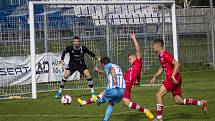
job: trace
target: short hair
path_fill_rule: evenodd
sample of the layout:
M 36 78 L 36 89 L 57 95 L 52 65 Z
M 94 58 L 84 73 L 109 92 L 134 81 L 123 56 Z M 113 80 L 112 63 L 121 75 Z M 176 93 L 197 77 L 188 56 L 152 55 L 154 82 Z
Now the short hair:
M 100 63 L 105 65 L 109 63 L 110 63 L 110 58 L 106 57 L 102 57 L 104 58 L 101 58 Z
M 128 57 L 138 57 L 134 54 L 128 54 Z
M 74 36 L 73 40 L 74 39 L 76 39 L 80 40 L 80 37 L 78 36 Z
M 159 39 L 156 39 L 152 42 L 156 44 L 161 44 L 162 47 L 164 47 L 164 41 L 162 39 L 158 38 Z

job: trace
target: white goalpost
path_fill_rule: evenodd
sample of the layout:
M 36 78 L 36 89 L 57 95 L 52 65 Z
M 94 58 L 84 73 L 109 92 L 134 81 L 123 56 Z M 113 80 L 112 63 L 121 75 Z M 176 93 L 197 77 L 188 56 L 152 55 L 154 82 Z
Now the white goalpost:
M 65 1 L 30 1 L 29 4 L 29 17 L 30 31 L 31 57 L 31 71 L 32 77 L 31 75 L 32 85 L 32 98 L 35 99 L 37 98 L 37 94 L 36 73 L 36 64 L 35 39 L 35 21 L 34 17 L 35 17 L 34 13 L 34 9 L 35 5 L 70 5 L 74 6 L 81 5 L 92 5 L 97 6 L 101 5 L 106 6 L 113 5 L 117 6 L 118 5 L 139 5 L 143 4 L 156 5 L 163 4 L 172 6 L 171 7 L 171 15 L 172 37 L 173 51 L 175 59 L 178 60 L 177 41 L 177 35 L 175 9 L 175 1 L 163 1 L 159 0 L 161 1 L 122 1 L 124 2 L 118 1 L 97 1 L 85 2 L 79 1 L 75 2 Z M 112 45 L 108 44 L 106 46 L 108 56 L 113 56 L 111 51 L 113 49 Z M 112 41 L 110 40 L 105 40 L 108 41 Z M 107 38 L 111 39 L 110 37 Z
M 89 50 L 93 52 L 98 56 L 109 56 L 113 62 L 119 64 L 124 72 L 129 66 L 127 59 L 128 54 L 136 52 L 130 37 L 130 32 L 135 32 L 140 45 L 143 58 L 141 85 L 147 85 L 148 81 L 159 65 L 159 62 L 157 56 L 153 51 L 151 47 L 152 41 L 156 38 L 163 38 L 165 42 L 165 48 L 173 54 L 175 59 L 178 60 L 178 38 L 176 24 L 176 19 L 175 0 L 153 0 L 139 1 L 121 0 L 123 1 L 113 0 L 109 1 L 103 0 L 46 0 L 42 1 L 29 1 L 27 14 L 17 20 L 12 19 L 4 23 L 0 22 L 0 28 L 3 34 L 0 34 L 0 39 L 5 41 L 0 42 L 3 43 L 0 47 L 2 51 L 0 54 L 1 65 L 0 72 L 0 99 L 5 97 L 14 96 L 14 98 L 18 98 L 24 94 L 34 99 L 37 99 L 37 92 L 56 91 L 59 87 L 59 82 L 63 76 L 64 69 L 68 62 L 68 55 L 66 55 L 65 62 L 65 66 L 60 69 L 58 65 L 60 60 L 61 54 L 65 47 L 71 45 L 72 38 L 77 35 L 80 36 L 82 45 L 87 46 Z M 104 77 L 93 72 L 93 67 L 100 65 L 98 61 L 86 54 L 85 57 L 86 64 L 91 72 L 94 82 L 94 87 L 97 88 L 104 87 L 107 83 Z M 74 73 L 65 85 L 65 89 L 73 90 L 80 89 L 88 89 L 87 82 L 85 78 L 78 73 Z M 9 28 L 12 24 L 14 26 L 13 31 Z M 6 29 L 1 28 L 2 27 L 9 27 Z M 157 83 L 160 84 L 161 80 Z

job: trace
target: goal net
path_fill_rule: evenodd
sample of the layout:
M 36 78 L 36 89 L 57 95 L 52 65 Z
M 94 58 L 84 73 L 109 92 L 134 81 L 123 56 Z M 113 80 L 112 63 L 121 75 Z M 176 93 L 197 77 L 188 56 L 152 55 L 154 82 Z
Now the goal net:
M 11 43 L 6 44 L 0 48 L 11 50 L 6 53 L 1 51 L 0 64 L 6 66 L 1 70 L 1 74 L 5 73 L 9 76 L 4 76 L 0 84 L 0 94 L 1 96 L 31 93 L 33 98 L 36 98 L 36 92 L 45 91 L 56 91 L 59 87 L 59 83 L 62 78 L 65 67 L 68 64 L 69 56 L 68 54 L 65 59 L 65 64 L 63 68 L 59 68 L 59 64 L 62 51 L 68 46 L 72 44 L 73 37 L 77 35 L 80 36 L 82 45 L 84 45 L 98 56 L 109 56 L 113 62 L 121 66 L 124 73 L 129 66 L 128 59 L 127 60 L 129 54 L 135 53 L 135 49 L 131 40 L 130 35 L 131 32 L 135 32 L 140 45 L 143 58 L 143 64 L 141 80 L 141 84 L 147 85 L 152 75 L 157 69 L 159 66 L 158 56 L 152 51 L 151 44 L 154 38 L 163 38 L 165 41 L 165 48 L 173 54 L 176 59 L 178 60 L 175 12 L 175 5 L 174 1 L 104 1 L 90 1 L 83 0 L 72 2 L 68 0 L 66 1 L 39 1 L 29 2 L 29 14 L 28 23 L 18 24 L 22 27 L 21 29 L 25 28 L 27 32 L 17 33 L 17 39 L 13 39 Z M 85 59 L 94 81 L 94 87 L 97 88 L 106 86 L 106 81 L 104 77 L 94 72 L 93 67 L 100 65 L 98 61 L 88 55 L 85 55 Z M 78 72 L 71 76 L 69 80 L 65 85 L 65 89 L 88 89 L 86 78 L 78 73 Z M 161 79 L 157 82 L 161 84 Z M 10 74 L 15 78 L 11 78 Z

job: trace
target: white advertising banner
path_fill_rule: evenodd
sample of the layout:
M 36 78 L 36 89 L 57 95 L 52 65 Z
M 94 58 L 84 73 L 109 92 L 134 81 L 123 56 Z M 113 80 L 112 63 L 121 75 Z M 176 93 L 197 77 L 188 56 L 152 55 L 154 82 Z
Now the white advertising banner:
M 30 84 L 31 82 L 31 60 L 30 56 L 14 56 L 12 57 L 0 57 L 0 86 L 12 85 L 23 84 Z M 60 61 L 61 53 L 45 53 L 43 54 L 37 54 L 36 57 L 36 79 L 37 83 L 60 81 L 62 79 L 64 71 L 64 67 L 66 67 L 68 63 L 69 57 L 69 55 L 66 55 L 64 61 L 65 61 L 65 65 L 61 69 L 59 65 Z M 80 78 L 80 74 L 77 70 L 68 80 L 79 80 Z

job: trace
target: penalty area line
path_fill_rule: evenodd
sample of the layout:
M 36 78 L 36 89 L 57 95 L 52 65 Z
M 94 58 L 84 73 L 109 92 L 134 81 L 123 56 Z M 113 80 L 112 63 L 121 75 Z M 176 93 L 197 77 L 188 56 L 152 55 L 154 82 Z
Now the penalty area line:
M 101 117 L 105 116 L 101 114 L 95 115 L 77 115 L 79 114 L 71 115 L 55 115 L 57 114 L 50 115 L 46 114 L 48 115 L 43 114 L 45 115 L 34 115 L 28 114 L 30 115 L 26 114 L 28 115 L 0 115 L 0 117 L 75 117 L 73 118 L 78 117 Z M 114 113 L 111 114 L 114 115 L 118 115 L 130 113 L 136 112 L 140 112 L 136 110 L 132 110 L 134 111 L 129 111 Z M 181 106 L 183 105 L 175 105 L 177 104 L 173 105 L 166 106 L 163 108 L 168 108 Z M 209 102 L 215 101 L 215 99 L 210 99 L 212 100 L 206 100 Z M 155 108 L 148 108 L 151 109 L 157 109 Z

